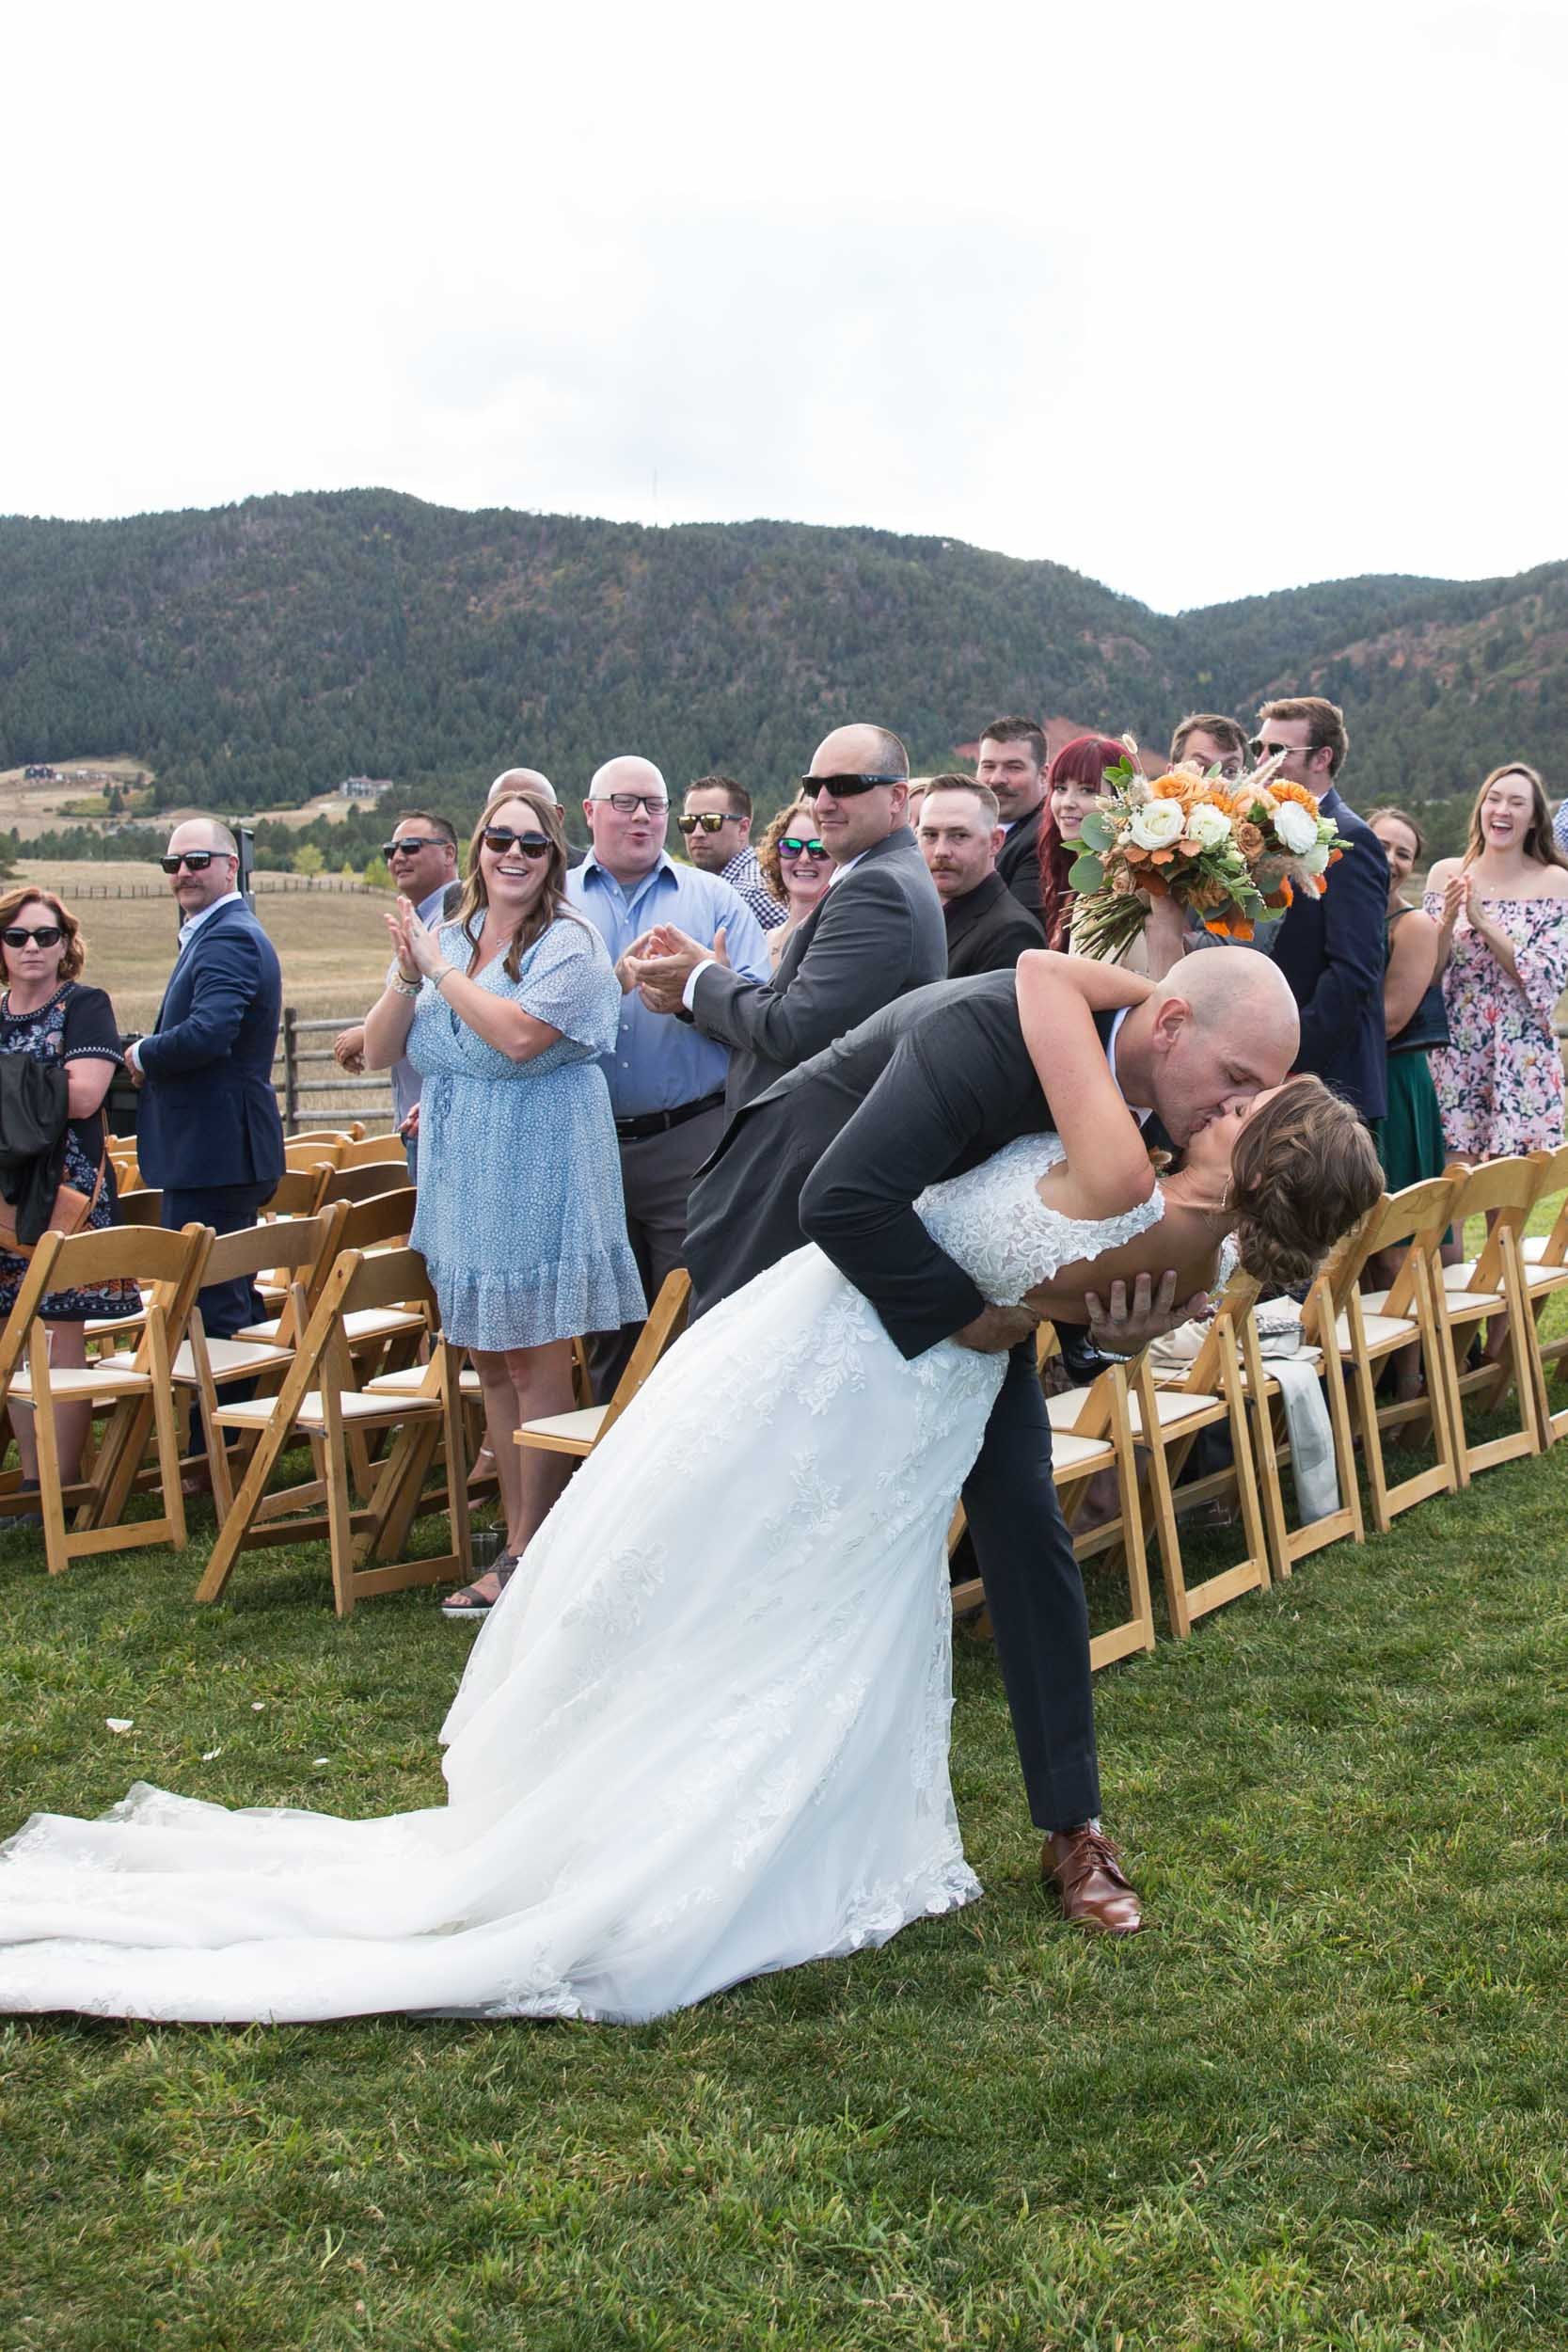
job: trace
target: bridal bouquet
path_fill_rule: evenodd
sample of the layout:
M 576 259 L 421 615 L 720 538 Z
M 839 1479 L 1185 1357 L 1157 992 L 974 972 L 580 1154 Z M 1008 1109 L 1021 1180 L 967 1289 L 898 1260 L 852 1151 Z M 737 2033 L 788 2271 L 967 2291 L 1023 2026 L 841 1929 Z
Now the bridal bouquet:
M 1220 939 L 1251 940 L 1258 927 L 1290 907 L 1295 887 L 1321 896 L 1328 868 L 1342 851 L 1341 837 L 1307 790 L 1278 778 L 1271 762 L 1231 788 L 1213 771 L 1204 776 L 1184 769 L 1149 780 L 1134 765 L 1135 745 L 1128 739 L 1128 756 L 1104 773 L 1099 803 L 1084 819 L 1069 881 L 1079 898 L 1070 931 L 1073 952 L 1116 961 L 1143 930 L 1150 898 L 1168 897 L 1193 920 Z

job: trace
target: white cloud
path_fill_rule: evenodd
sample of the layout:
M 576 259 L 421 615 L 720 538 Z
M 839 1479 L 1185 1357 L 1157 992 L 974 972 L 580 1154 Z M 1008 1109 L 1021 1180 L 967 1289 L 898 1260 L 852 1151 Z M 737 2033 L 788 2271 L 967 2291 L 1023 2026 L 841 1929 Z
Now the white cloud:
M 456 505 L 509 504 L 663 521 L 765 515 L 932 532 L 1069 564 L 1169 608 L 1355 571 L 1504 572 L 1568 552 L 1555 389 L 1562 365 L 1557 128 L 1568 75 L 1568 20 L 1555 3 L 1321 5 L 1310 19 L 1218 1 L 1095 13 L 996 6 L 973 17 L 805 5 L 768 15 L 704 5 L 657 15 L 617 6 L 557 18 L 458 2 L 446 8 L 85 8 L 11 27 L 5 56 L 13 138 L 0 508 L 83 515 L 215 502 L 261 491 L 381 483 Z

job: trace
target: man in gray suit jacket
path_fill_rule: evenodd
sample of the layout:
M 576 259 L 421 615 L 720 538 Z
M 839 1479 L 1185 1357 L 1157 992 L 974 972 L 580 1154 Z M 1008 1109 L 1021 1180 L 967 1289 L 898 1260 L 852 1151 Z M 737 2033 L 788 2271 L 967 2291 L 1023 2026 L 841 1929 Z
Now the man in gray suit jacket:
M 907 818 L 909 763 L 900 739 L 880 727 L 856 723 L 834 731 L 818 747 L 801 788 L 816 800 L 817 826 L 836 868 L 830 888 L 807 920 L 790 937 L 772 980 L 759 985 L 727 969 L 722 958 L 671 926 L 657 927 L 634 950 L 644 1000 L 657 1011 L 687 1013 L 705 1035 L 733 1049 L 724 1106 L 730 1119 L 780 1077 L 907 992 L 945 977 L 948 946 L 941 903 Z

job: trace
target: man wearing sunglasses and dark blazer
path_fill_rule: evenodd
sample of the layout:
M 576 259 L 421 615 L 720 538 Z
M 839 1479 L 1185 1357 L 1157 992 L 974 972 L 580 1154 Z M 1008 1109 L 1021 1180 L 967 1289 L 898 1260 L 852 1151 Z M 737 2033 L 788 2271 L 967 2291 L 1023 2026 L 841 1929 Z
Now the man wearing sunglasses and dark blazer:
M 835 730 L 819 745 L 800 789 L 815 800 L 818 831 L 835 865 L 834 880 L 819 904 L 790 936 L 772 979 L 761 984 L 744 979 L 697 941 L 666 924 L 640 942 L 635 965 L 644 999 L 657 1012 L 688 1012 L 701 1032 L 732 1049 L 724 1108 L 729 1119 L 782 1076 L 907 992 L 946 976 L 946 934 L 940 899 L 907 818 L 910 762 L 898 737 L 874 724 L 855 724 Z
M 181 916 L 178 956 L 152 1031 L 128 1048 L 127 1064 L 140 1091 L 136 1135 L 138 1163 L 145 1181 L 162 1192 L 161 1221 L 169 1230 L 198 1221 L 224 1234 L 251 1224 L 285 1172 L 284 1138 L 271 1074 L 281 1011 L 281 975 L 277 952 L 238 888 L 238 846 L 226 825 L 207 818 L 194 818 L 174 829 L 163 862 Z M 247 1279 L 204 1287 L 198 1299 L 208 1337 L 229 1337 L 261 1311 Z

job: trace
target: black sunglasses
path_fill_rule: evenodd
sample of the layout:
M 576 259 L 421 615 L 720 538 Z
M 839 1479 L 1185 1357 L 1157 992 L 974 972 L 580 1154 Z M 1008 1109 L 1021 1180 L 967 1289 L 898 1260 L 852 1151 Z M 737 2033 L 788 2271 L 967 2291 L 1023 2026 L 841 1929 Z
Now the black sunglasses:
M 65 934 L 59 925 L 45 925 L 33 930 L 18 926 L 8 928 L 0 932 L 0 939 L 6 946 L 15 949 L 23 949 L 32 943 L 45 949 L 57 946 Z
M 792 859 L 806 855 L 816 858 L 825 857 L 829 854 L 823 842 L 817 838 L 808 838 L 787 835 L 780 838 L 777 847 L 781 857 Z
M 381 855 L 388 863 L 398 854 L 414 854 L 425 850 L 450 847 L 441 837 L 404 836 L 381 845 Z
M 800 779 L 802 790 L 813 798 L 824 788 L 835 799 L 858 796 L 877 787 L 909 783 L 907 776 L 878 773 L 842 773 L 815 776 L 805 775 Z
M 742 822 L 741 813 L 705 813 L 681 817 L 677 821 L 678 829 L 683 834 L 689 835 L 699 829 L 708 834 L 717 834 L 726 822 Z
M 508 828 L 486 828 L 482 837 L 484 846 L 495 853 L 505 854 L 515 850 L 520 854 L 532 860 L 548 858 L 553 845 L 546 835 L 536 833 L 522 834 Z
M 194 873 L 205 871 L 216 856 L 228 856 L 231 853 L 208 850 L 166 854 L 159 858 L 158 863 L 166 874 L 172 876 L 178 873 L 182 866 Z
M 1262 760 L 1277 755 L 1287 755 L 1300 750 L 1308 757 L 1318 747 L 1313 745 L 1300 746 L 1265 740 L 1261 736 L 1251 739 L 1249 747 L 1254 759 Z

